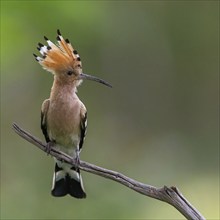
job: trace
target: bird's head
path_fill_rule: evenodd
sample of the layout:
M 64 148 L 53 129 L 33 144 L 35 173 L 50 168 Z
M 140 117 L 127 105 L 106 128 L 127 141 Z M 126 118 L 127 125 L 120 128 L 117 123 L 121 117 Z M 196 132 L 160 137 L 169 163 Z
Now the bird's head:
M 103 80 L 93 76 L 86 74 L 82 72 L 82 65 L 80 57 L 78 53 L 72 46 L 68 39 L 64 39 L 61 34 L 59 30 L 57 30 L 57 35 L 58 33 L 57 39 L 58 43 L 57 45 L 53 43 L 46 37 L 43 38 L 47 41 L 48 46 L 39 43 L 37 49 L 41 52 L 42 57 L 38 56 L 34 54 L 35 58 L 40 64 L 46 70 L 53 73 L 56 78 L 64 83 L 71 84 L 77 87 L 81 83 L 83 79 L 87 79 L 101 83 L 109 87 L 113 87 L 110 84 Z

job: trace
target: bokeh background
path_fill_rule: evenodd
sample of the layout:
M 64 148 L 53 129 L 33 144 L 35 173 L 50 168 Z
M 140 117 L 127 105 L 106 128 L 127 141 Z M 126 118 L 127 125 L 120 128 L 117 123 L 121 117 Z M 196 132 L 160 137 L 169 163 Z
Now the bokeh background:
M 219 91 L 219 1 L 1 1 L 1 219 L 151 219 L 183 219 L 185 218 L 169 205 L 141 195 L 112 181 L 83 172 L 84 183 L 88 197 L 84 200 L 77 200 L 71 197 L 53 198 L 50 193 L 54 164 L 53 159 L 22 139 L 11 130 L 12 123 L 16 122 L 37 137 L 43 139 L 40 128 L 40 112 L 41 104 L 49 95 L 53 79 L 51 74 L 43 70 L 33 57 L 32 53 L 38 53 L 36 47 L 38 42 L 44 43 L 43 35 L 54 41 L 56 37 L 56 31 L 59 27 L 64 37 L 69 39 L 79 53 L 82 59 L 84 72 L 98 76 L 112 83 L 113 90 L 92 82 L 84 82 L 78 93 L 88 110 L 89 123 L 86 141 L 80 159 L 111 169 L 116 170 L 137 180 L 158 187 L 176 185 L 183 194 L 207 219 L 219 219 Z

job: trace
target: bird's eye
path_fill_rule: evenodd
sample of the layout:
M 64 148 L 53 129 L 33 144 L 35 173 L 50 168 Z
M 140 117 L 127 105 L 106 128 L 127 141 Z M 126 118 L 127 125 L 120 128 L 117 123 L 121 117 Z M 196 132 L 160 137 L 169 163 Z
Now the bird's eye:
M 67 73 L 69 76 L 73 74 L 73 71 L 68 71 Z

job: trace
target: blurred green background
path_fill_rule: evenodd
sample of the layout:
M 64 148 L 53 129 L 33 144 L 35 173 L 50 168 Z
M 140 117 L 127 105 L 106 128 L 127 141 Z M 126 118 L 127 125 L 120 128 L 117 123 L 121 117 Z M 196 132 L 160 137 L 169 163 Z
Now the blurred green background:
M 183 194 L 207 219 L 219 219 L 219 100 L 219 1 L 1 1 L 1 219 L 7 219 L 141 219 L 185 219 L 174 208 L 166 204 L 139 194 L 109 180 L 83 172 L 84 183 L 88 198 L 84 200 L 77 200 L 71 197 L 53 198 L 50 193 L 54 164 L 53 159 L 16 135 L 11 128 L 12 123 L 16 122 L 22 127 L 43 140 L 40 128 L 40 112 L 41 104 L 49 95 L 53 79 L 51 74 L 43 70 L 34 59 L 32 53 L 38 53 L 36 47 L 38 42 L 44 43 L 43 35 L 54 41 L 56 37 L 56 31 L 58 27 L 64 36 L 70 40 L 81 56 L 84 72 L 98 76 L 112 83 L 113 90 L 92 82 L 84 82 L 79 89 L 79 96 L 87 107 L 89 123 L 86 141 L 80 159 L 111 169 L 116 170 L 137 180 L 158 187 L 176 185 Z

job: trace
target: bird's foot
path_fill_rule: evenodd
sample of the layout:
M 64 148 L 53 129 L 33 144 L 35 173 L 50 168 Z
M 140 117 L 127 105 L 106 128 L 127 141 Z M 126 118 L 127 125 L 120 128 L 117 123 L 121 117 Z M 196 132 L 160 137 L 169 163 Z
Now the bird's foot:
M 77 149 L 76 153 L 76 157 L 74 159 L 75 167 L 77 170 L 80 164 L 80 161 L 79 152 Z
M 47 143 L 45 152 L 46 152 L 48 156 L 50 152 L 53 147 L 54 147 L 55 143 L 56 142 L 51 141 Z

